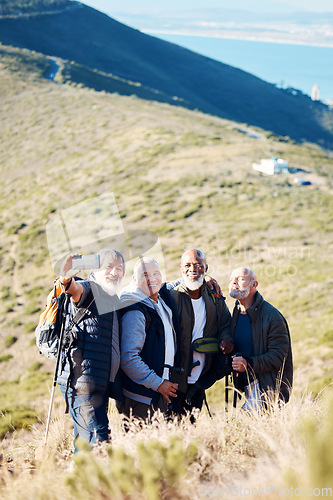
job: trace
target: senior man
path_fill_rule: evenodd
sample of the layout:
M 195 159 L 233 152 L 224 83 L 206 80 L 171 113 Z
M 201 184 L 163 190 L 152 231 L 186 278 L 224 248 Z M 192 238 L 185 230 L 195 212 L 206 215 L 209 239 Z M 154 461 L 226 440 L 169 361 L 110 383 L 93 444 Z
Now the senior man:
M 120 362 L 119 341 L 119 329 L 117 312 L 119 305 L 119 299 L 116 294 L 124 274 L 125 266 L 124 258 L 120 252 L 110 248 L 99 251 L 100 263 L 100 268 L 92 272 L 87 280 L 78 280 L 74 277 L 79 271 L 73 269 L 73 255 L 68 256 L 64 261 L 60 273 L 60 281 L 65 291 L 71 294 L 71 305 L 67 319 L 67 326 L 79 308 L 87 308 L 89 312 L 80 323 L 73 328 L 78 340 L 63 359 L 57 382 L 68 405 L 69 411 L 74 423 L 74 448 L 76 452 L 75 441 L 79 436 L 86 441 L 93 443 L 109 440 L 108 404 L 110 396 L 118 399 L 121 395 L 119 377 L 117 376 Z
M 134 288 L 125 289 L 121 294 L 122 316 L 121 358 L 122 384 L 124 399 L 123 405 L 119 409 L 128 417 L 132 416 L 144 420 L 151 417 L 158 409 L 166 413 L 171 402 L 171 398 L 175 398 L 178 385 L 170 380 L 174 365 L 179 363 L 179 355 L 180 331 L 176 305 L 165 285 L 162 286 L 162 277 L 158 263 L 154 259 L 146 257 L 138 260 L 134 268 L 133 284 Z
M 238 376 L 243 378 L 246 400 L 243 407 L 250 410 L 260 408 L 264 401 L 278 399 L 288 403 L 293 381 L 293 369 L 291 340 L 287 322 L 281 313 L 274 307 L 263 299 L 257 289 L 258 281 L 255 272 L 242 266 L 233 271 L 230 278 L 229 289 L 230 296 L 237 300 L 233 311 L 231 332 L 234 342 L 234 353 L 232 364 L 233 369 L 236 373 L 236 382 Z
M 211 290 L 205 281 L 205 274 L 208 268 L 206 257 L 202 251 L 194 248 L 183 252 L 180 265 L 182 277 L 180 284 L 170 291 L 176 303 L 180 321 L 181 331 L 181 355 L 183 372 L 175 375 L 178 384 L 177 399 L 173 401 L 173 410 L 176 414 L 183 415 L 195 408 L 201 409 L 205 398 L 205 392 L 203 387 L 209 387 L 216 379 L 216 370 L 213 361 L 217 360 L 223 362 L 218 354 L 197 352 L 193 348 L 193 341 L 205 337 L 213 338 L 220 342 L 221 352 L 225 354 L 231 352 L 233 345 L 230 339 L 230 332 L 231 316 L 223 296 Z M 207 385 L 206 379 L 210 380 L 213 376 L 213 380 Z M 209 376 L 212 370 L 212 377 Z M 224 375 L 220 374 L 219 379 Z

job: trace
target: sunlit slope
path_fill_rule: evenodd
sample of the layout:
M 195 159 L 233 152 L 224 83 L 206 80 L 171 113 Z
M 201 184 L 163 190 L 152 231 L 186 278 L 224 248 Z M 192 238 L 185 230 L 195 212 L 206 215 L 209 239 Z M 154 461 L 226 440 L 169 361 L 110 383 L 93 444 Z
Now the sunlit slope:
M 1 285 L 0 318 L 1 371 L 0 409 L 5 410 L 17 427 L 31 421 L 31 410 L 44 416 L 47 404 L 47 380 L 51 384 L 53 364 L 38 354 L 34 338 L 34 329 L 54 277 L 45 234 L 45 226 L 52 215 L 74 204 L 105 193 L 113 193 L 126 230 L 139 229 L 155 231 L 161 240 L 168 280 L 179 276 L 179 257 L 185 248 L 195 246 L 207 253 L 210 273 L 217 278 L 226 294 L 229 274 L 236 265 L 245 264 L 257 270 L 262 295 L 282 311 L 291 326 L 296 371 L 295 384 L 297 391 L 309 386 L 316 393 L 332 378 L 333 311 L 329 304 L 333 283 L 330 275 L 332 239 L 332 179 L 333 159 L 316 146 L 298 146 L 263 132 L 256 140 L 236 123 L 164 104 L 53 83 L 42 78 L 48 63 L 43 55 L 3 47 L 0 77 L 1 177 L 0 226 L 1 232 L 0 257 Z M 289 160 L 290 165 L 311 173 L 321 186 L 299 187 L 292 182 L 292 177 L 267 177 L 252 170 L 252 162 L 275 155 Z M 234 302 L 227 298 L 230 309 Z

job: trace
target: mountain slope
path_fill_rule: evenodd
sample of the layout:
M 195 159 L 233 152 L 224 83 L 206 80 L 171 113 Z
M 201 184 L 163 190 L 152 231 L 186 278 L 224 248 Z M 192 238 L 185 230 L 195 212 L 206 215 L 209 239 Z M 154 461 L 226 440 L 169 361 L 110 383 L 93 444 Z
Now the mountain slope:
M 34 329 L 54 277 L 49 255 L 45 227 L 50 217 L 74 204 L 110 192 L 114 194 L 125 229 L 149 229 L 159 235 L 163 248 L 167 279 L 176 279 L 182 250 L 190 245 L 203 248 L 209 256 L 210 271 L 226 290 L 230 271 L 237 265 L 247 263 L 256 269 L 264 293 L 288 318 L 296 352 L 302 352 L 302 358 L 295 357 L 308 383 L 332 374 L 332 356 L 322 364 L 323 349 L 332 343 L 332 311 L 327 311 L 327 300 L 333 284 L 327 271 L 330 266 L 333 223 L 332 188 L 333 157 L 314 146 L 296 145 L 263 135 L 260 140 L 237 129 L 234 123 L 160 103 L 55 84 L 41 77 L 48 62 L 45 57 L 23 50 L 9 49 L 1 53 L 0 90 L 0 126 L 1 130 L 0 173 L 2 196 L 0 203 L 0 267 L 2 279 L 0 290 L 0 344 L 3 355 L 14 356 L 1 362 L 0 381 L 27 376 L 30 365 L 37 360 L 47 363 L 38 355 L 34 341 Z M 292 176 L 263 176 L 252 170 L 251 162 L 273 155 L 289 159 L 290 166 L 314 173 L 325 184 L 303 188 L 293 183 Z M 9 399 L 9 388 L 0 389 L 0 399 Z M 13 400 L 19 387 L 13 383 Z M 83 234 L 87 219 L 82 220 Z M 231 308 L 234 301 L 227 299 Z
M 152 470 L 166 470 L 166 464 L 177 459 L 184 463 L 181 442 L 185 450 L 192 441 L 200 443 L 200 453 L 192 468 L 176 465 L 182 477 L 180 487 L 173 474 L 162 493 L 167 498 L 194 498 L 202 485 L 219 484 L 224 477 L 231 484 L 276 484 L 290 488 L 288 472 L 289 461 L 298 467 L 300 478 L 311 477 L 311 485 L 321 485 L 319 479 L 306 474 L 307 451 L 321 443 L 316 460 L 326 472 L 331 439 L 321 438 L 310 429 L 314 441 L 305 447 L 303 434 L 298 430 L 302 416 L 309 417 L 309 408 L 301 394 L 312 391 L 316 394 L 333 379 L 333 310 L 327 307 L 333 288 L 330 272 L 333 224 L 332 189 L 333 155 L 313 145 L 296 145 L 262 132 L 260 140 L 244 132 L 245 128 L 229 121 L 161 103 L 65 85 L 57 85 L 43 77 L 48 65 L 46 56 L 25 50 L 1 47 L 0 76 L 0 178 L 2 189 L 0 204 L 0 349 L 0 437 L 1 441 L 0 478 L 1 500 L 44 499 L 70 500 L 86 498 L 100 500 L 107 498 L 143 499 L 141 478 L 128 455 L 143 439 L 147 440 L 145 457 L 152 456 Z M 262 294 L 286 316 L 291 330 L 295 368 L 294 402 L 271 414 L 249 417 L 243 413 L 223 412 L 223 383 L 217 382 L 207 395 L 214 417 L 213 421 L 203 412 L 196 425 L 187 430 L 183 425 L 151 427 L 124 433 L 114 405 L 111 410 L 112 454 L 106 453 L 100 468 L 89 464 L 94 454 L 79 466 L 71 484 L 68 478 L 68 468 L 72 447 L 71 419 L 64 415 L 64 401 L 57 388 L 55 397 L 48 443 L 40 463 L 38 457 L 45 430 L 54 363 L 37 353 L 34 330 L 54 278 L 45 231 L 49 218 L 72 210 L 74 204 L 86 202 L 113 193 L 125 230 L 150 230 L 158 235 L 162 246 L 167 280 L 178 277 L 180 255 L 185 248 L 197 246 L 207 253 L 210 273 L 217 278 L 226 293 L 231 269 L 245 263 L 256 270 Z M 263 176 L 251 168 L 252 162 L 268 155 L 281 156 L 305 172 L 311 171 L 324 183 L 320 186 L 299 186 L 292 182 L 292 176 Z M 128 469 L 133 493 L 101 489 L 105 472 L 111 479 L 107 484 L 118 485 L 111 474 Z M 83 237 L 98 228 L 91 224 L 92 211 L 85 209 L 75 223 Z M 312 412 L 322 431 L 325 421 L 315 401 Z M 177 452 L 170 441 L 170 455 L 163 454 L 169 434 L 176 439 Z M 127 261 L 126 280 L 131 279 L 130 265 Z M 155 460 L 157 449 L 167 458 Z M 231 310 L 234 301 L 228 295 L 226 301 Z M 77 485 L 77 494 L 73 494 L 70 484 Z M 325 413 L 331 423 L 329 408 Z M 23 427 L 33 431 L 18 431 Z
M 288 136 L 297 141 L 316 142 L 333 149 L 333 112 L 321 102 L 312 102 L 310 98 L 300 93 L 294 95 L 247 73 L 132 29 L 93 9 L 83 5 L 73 3 L 73 8 L 58 14 L 38 15 L 8 19 L 0 19 L 0 41 L 5 44 L 28 48 L 46 54 L 55 56 L 129 80 L 157 90 L 165 95 L 166 103 L 174 97 L 186 101 L 183 105 L 222 117 L 260 127 L 283 136 Z

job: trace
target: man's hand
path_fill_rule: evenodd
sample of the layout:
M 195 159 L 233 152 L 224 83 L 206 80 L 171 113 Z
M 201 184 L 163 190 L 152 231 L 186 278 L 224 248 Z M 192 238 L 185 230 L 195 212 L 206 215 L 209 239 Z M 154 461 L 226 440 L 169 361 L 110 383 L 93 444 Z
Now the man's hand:
M 165 379 L 160 385 L 157 390 L 160 394 L 161 393 L 168 403 L 172 402 L 171 401 L 169 397 L 177 397 L 176 392 L 178 388 L 178 384 L 170 382 L 170 381 Z
M 247 367 L 247 363 L 246 359 L 241 356 L 232 356 L 232 369 L 238 372 L 245 372 Z
M 73 262 L 72 257 L 79 255 L 77 254 L 69 254 L 64 260 L 61 266 L 60 271 L 60 278 L 61 282 L 65 284 L 70 281 L 71 278 L 77 275 L 80 271 L 78 270 L 73 270 L 72 268 Z
M 216 291 L 217 294 L 221 296 L 222 295 L 222 291 L 217 281 L 209 275 L 205 274 L 205 279 L 206 283 L 210 290 L 215 291 Z
M 223 339 L 219 344 L 219 347 L 221 351 L 225 354 L 228 354 L 232 352 L 234 348 L 234 343 L 232 340 L 225 338 L 227 339 Z
M 61 266 L 60 273 L 60 282 L 66 290 L 67 287 L 67 292 L 71 294 L 71 300 L 75 303 L 79 302 L 83 291 L 83 288 L 81 284 L 73 279 L 76 275 L 81 271 L 72 269 L 72 258 L 79 254 L 71 254 L 66 257 L 63 262 Z

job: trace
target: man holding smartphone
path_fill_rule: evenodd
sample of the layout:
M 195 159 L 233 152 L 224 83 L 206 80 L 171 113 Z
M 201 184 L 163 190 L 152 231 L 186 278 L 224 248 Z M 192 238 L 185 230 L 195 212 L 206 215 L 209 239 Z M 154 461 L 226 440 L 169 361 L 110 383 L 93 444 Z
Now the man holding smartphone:
M 74 346 L 62 355 L 62 363 L 58 377 L 57 382 L 69 408 L 69 412 L 74 422 L 74 447 L 76 452 L 75 440 L 79 437 L 90 443 L 94 443 L 108 440 L 110 434 L 108 418 L 108 403 L 109 397 L 120 398 L 121 394 L 118 372 L 120 362 L 119 341 L 119 328 L 118 317 L 119 301 L 117 293 L 125 271 L 125 263 L 122 254 L 116 250 L 108 248 L 98 252 L 95 266 L 100 265 L 99 269 L 93 269 L 86 281 L 75 277 L 85 265 L 85 259 L 75 255 L 69 255 L 62 264 L 60 275 L 60 281 L 65 291 L 71 294 L 69 313 L 66 319 L 67 326 L 79 308 L 87 308 L 86 313 L 81 322 L 73 327 L 73 333 L 76 338 Z

